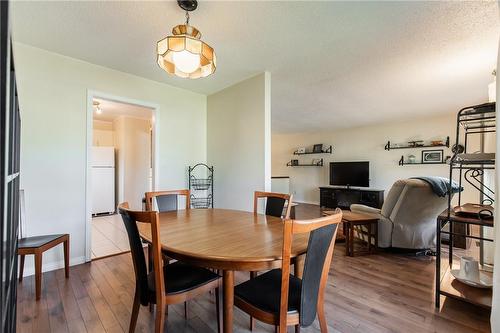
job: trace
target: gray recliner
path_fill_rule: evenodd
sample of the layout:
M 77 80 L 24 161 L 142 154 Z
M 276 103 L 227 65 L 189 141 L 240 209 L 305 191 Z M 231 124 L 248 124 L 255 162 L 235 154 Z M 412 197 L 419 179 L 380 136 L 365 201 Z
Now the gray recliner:
M 391 188 L 381 209 L 378 209 L 363 205 L 355 204 L 351 205 L 351 211 L 363 213 L 364 212 L 379 215 L 378 234 L 378 246 L 384 248 L 391 247 L 409 249 L 428 249 L 436 247 L 436 217 L 445 210 L 447 206 L 447 197 L 440 197 L 434 193 L 430 185 L 425 181 L 418 179 L 406 179 L 396 181 Z

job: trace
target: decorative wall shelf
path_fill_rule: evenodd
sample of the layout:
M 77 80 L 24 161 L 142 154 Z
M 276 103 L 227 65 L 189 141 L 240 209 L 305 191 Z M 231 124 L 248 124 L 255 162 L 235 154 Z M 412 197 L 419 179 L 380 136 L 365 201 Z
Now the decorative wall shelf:
M 425 162 L 427 163 L 419 162 L 413 162 L 405 161 L 403 156 L 402 155 L 398 163 L 400 165 L 398 166 L 413 165 L 433 165 L 448 164 L 444 161 L 438 162 Z
M 322 167 L 324 164 L 324 162 L 322 158 L 320 161 L 316 163 L 304 164 L 293 164 L 291 160 L 289 163 L 288 161 L 287 166 L 292 167 Z
M 448 147 L 448 149 L 450 145 L 450 139 L 448 135 L 446 139 L 442 144 L 437 144 L 435 145 L 431 143 L 430 144 L 418 143 L 423 141 L 410 141 L 410 143 L 404 144 L 391 144 L 391 142 L 387 140 L 387 144 L 386 144 L 384 149 L 388 151 L 390 150 L 399 149 L 405 149 L 426 148 Z
M 326 149 L 324 149 L 320 152 L 309 151 L 303 152 L 294 151 L 293 155 L 300 155 L 317 154 L 332 154 L 332 145 L 331 145 Z

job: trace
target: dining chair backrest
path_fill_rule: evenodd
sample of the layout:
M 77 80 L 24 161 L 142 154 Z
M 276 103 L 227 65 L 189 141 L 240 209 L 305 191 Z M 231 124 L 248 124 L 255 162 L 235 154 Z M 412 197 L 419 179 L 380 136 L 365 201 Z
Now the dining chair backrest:
M 146 211 L 156 210 L 160 212 L 174 211 L 178 209 L 178 196 L 185 196 L 185 209 L 190 209 L 190 192 L 187 188 L 182 190 L 172 190 L 152 192 L 145 192 L 146 204 Z M 156 207 L 154 207 L 154 202 L 156 202 Z
M 282 274 L 280 308 L 280 327 L 286 327 L 288 307 L 288 296 L 291 252 L 293 236 L 297 234 L 310 233 L 303 274 L 302 279 L 300 312 L 299 314 L 300 324 L 305 327 L 311 325 L 316 317 L 317 309 L 317 304 L 323 303 L 324 292 L 327 281 L 329 268 L 331 263 L 337 230 L 342 218 L 342 211 L 338 208 L 335 213 L 329 216 L 308 220 L 297 220 L 285 219 L 284 224 L 282 263 Z
M 257 213 L 258 205 L 258 198 L 266 198 L 266 202 L 265 215 L 268 215 L 278 217 L 282 217 L 284 207 L 287 202 L 287 209 L 285 214 L 285 218 L 289 218 L 291 209 L 292 195 L 280 193 L 268 192 L 254 191 L 254 213 Z
M 143 247 L 137 226 L 137 222 L 146 223 L 150 224 L 151 228 L 153 259 L 153 266 L 155 277 L 155 289 L 156 297 L 162 297 L 165 289 L 161 257 L 161 249 L 159 243 L 158 212 L 152 211 L 145 212 L 139 211 L 133 211 L 129 209 L 129 205 L 125 202 L 118 205 L 118 210 L 122 217 L 128 237 L 133 261 L 134 270 L 136 278 L 136 287 L 139 293 L 140 301 L 141 305 L 148 305 L 150 301 L 148 282 L 148 272 L 146 264 L 146 260 Z

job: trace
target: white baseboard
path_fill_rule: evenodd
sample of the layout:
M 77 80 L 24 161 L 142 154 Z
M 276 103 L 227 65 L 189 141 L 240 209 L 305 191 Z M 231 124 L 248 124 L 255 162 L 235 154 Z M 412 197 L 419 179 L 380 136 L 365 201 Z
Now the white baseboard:
M 42 272 L 46 272 L 64 268 L 64 260 L 60 260 L 62 261 L 51 262 L 44 264 L 42 260 Z M 28 265 L 28 263 L 26 263 L 24 268 L 23 277 L 34 275 L 35 272 L 34 265 Z M 85 256 L 81 256 L 83 257 L 71 258 L 70 261 L 70 266 L 78 265 L 84 263 L 85 263 Z M 27 259 L 30 256 L 26 256 Z

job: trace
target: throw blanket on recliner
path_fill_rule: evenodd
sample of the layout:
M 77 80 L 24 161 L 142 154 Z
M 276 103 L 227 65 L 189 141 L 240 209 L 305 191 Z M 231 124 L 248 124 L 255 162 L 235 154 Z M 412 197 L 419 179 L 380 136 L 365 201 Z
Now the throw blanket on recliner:
M 434 177 L 411 177 L 414 179 L 419 179 L 426 182 L 431 186 L 434 193 L 440 197 L 445 197 L 448 193 L 449 183 L 449 179 L 442 177 L 438 177 L 432 176 Z M 455 181 L 452 181 L 451 189 L 451 193 L 457 193 L 463 191 L 463 187 L 459 186 Z

